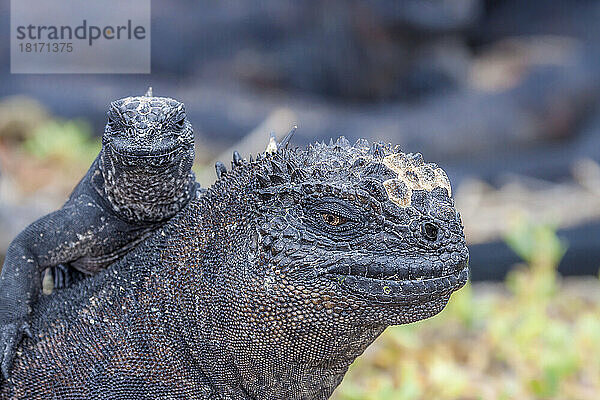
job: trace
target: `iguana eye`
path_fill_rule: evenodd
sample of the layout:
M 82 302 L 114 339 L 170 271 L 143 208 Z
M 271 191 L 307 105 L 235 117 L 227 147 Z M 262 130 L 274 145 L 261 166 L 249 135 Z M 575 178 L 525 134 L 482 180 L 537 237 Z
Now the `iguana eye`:
M 179 129 L 180 129 L 184 128 L 185 124 L 186 117 L 184 116 L 183 115 L 180 119 L 179 118 L 175 124 L 175 126 Z
M 339 239 L 347 238 L 360 232 L 363 225 L 363 218 L 359 209 L 350 202 L 342 199 L 331 197 L 316 199 L 314 203 L 308 205 L 307 213 L 305 214 L 307 218 L 307 222 L 315 229 L 333 236 Z
M 347 219 L 343 217 L 334 214 L 328 213 L 321 213 L 321 215 L 324 221 L 328 224 L 334 226 L 339 226 L 347 222 Z

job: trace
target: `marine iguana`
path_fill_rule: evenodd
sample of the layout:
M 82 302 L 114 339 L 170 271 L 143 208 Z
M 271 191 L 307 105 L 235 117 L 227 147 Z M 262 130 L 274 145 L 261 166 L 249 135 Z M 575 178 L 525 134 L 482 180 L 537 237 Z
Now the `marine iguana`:
M 409 323 L 433 316 L 443 309 L 453 292 L 463 286 L 468 276 L 468 254 L 459 213 L 455 210 L 446 173 L 434 164 L 424 163 L 420 154 L 403 154 L 393 147 L 359 140 L 353 147 L 343 137 L 336 142 L 292 149 L 283 147 L 249 160 L 239 160 L 207 190 L 136 248 L 102 272 L 40 301 L 32 316 L 33 337 L 23 340 L 14 363 L 11 384 L 0 387 L 1 399 L 57 398 L 64 399 L 326 399 L 341 381 L 351 362 L 390 325 Z
M 9 246 L 0 278 L 0 363 L 3 375 L 7 378 L 16 346 L 24 334 L 30 335 L 28 316 L 41 292 L 41 272 L 48 267 L 55 267 L 55 278 L 60 277 L 63 263 L 86 274 L 97 273 L 132 249 L 146 236 L 174 215 L 194 197 L 198 188 L 191 168 L 194 157 L 194 139 L 192 127 L 186 116 L 184 105 L 172 98 L 152 97 L 151 87 L 144 96 L 124 98 L 111 103 L 102 142 L 102 149 L 85 176 L 75 188 L 62 208 L 34 222 L 18 235 Z

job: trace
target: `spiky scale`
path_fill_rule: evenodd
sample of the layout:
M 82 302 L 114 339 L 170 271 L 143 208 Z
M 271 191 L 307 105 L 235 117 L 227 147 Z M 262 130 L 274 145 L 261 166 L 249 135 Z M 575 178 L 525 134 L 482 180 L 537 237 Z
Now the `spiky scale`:
M 217 179 L 221 179 L 227 172 L 227 170 L 225 166 L 221 161 L 217 161 L 215 164 L 215 169 L 217 177 Z
M 274 160 L 272 160 L 271 163 L 272 168 L 275 173 L 282 173 L 285 171 L 285 167 L 284 166 L 281 162 Z
M 349 148 L 350 146 L 350 142 L 343 136 L 342 136 L 337 139 L 336 144 L 337 145 L 345 149 Z
M 277 148 L 278 150 L 282 150 L 286 148 L 291 140 L 297 129 L 296 125 L 295 124 L 278 145 Z
M 271 132 L 270 135 L 268 144 L 265 150 L 266 155 L 267 154 L 272 154 L 276 152 L 277 152 L 278 148 L 278 143 L 277 145 L 276 137 L 274 132 Z
M 234 151 L 233 154 L 233 158 L 232 162 L 233 166 L 238 166 L 242 165 L 243 160 L 239 153 L 240 152 Z
M 271 183 L 277 185 L 284 183 L 287 181 L 286 176 L 285 174 L 279 173 L 274 173 L 269 176 L 269 178 Z
M 306 179 L 306 173 L 301 169 L 294 169 L 291 175 L 291 181 L 295 183 L 301 183 L 305 181 Z
M 264 175 L 260 173 L 258 173 L 257 172 L 256 177 L 261 187 L 265 187 L 269 185 L 271 182 L 268 176 Z

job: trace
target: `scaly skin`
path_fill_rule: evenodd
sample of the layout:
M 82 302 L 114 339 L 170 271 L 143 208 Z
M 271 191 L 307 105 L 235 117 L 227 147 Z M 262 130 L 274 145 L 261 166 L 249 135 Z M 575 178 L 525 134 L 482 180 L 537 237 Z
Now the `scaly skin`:
M 93 274 L 103 269 L 135 247 L 141 241 L 186 205 L 196 194 L 197 187 L 191 168 L 194 156 L 194 143 L 192 127 L 186 118 L 184 104 L 169 98 L 155 97 L 149 92 L 145 96 L 125 98 L 111 103 L 100 153 L 85 176 L 76 187 L 62 208 L 34 222 L 18 235 L 9 246 L 0 278 L 0 364 L 3 376 L 8 377 L 16 346 L 24 334 L 31 336 L 28 317 L 41 292 L 41 273 L 45 268 L 54 267 L 55 278 L 65 278 L 59 272 L 73 268 L 86 274 Z
M 23 341 L 14 365 L 12 384 L 0 388 L 1 398 L 112 399 L 184 398 L 189 399 L 327 399 L 340 382 L 352 361 L 390 325 L 408 323 L 433 316 L 442 310 L 453 292 L 466 283 L 468 256 L 460 218 L 454 207 L 446 174 L 432 164 L 423 164 L 420 155 L 405 155 L 380 144 L 370 146 L 363 140 L 352 146 L 343 138 L 333 145 L 316 144 L 306 149 L 278 149 L 253 161 L 236 160 L 232 172 L 219 167 L 220 177 L 205 195 L 195 200 L 137 248 L 99 274 L 45 299 L 32 316 L 35 336 Z

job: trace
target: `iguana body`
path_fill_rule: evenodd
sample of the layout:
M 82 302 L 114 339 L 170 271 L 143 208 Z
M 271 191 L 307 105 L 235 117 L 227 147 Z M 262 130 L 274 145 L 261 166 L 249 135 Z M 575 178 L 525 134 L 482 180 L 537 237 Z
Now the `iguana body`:
M 150 92 L 146 96 L 125 98 L 112 103 L 108 115 L 108 121 L 103 137 L 103 147 L 90 169 L 74 190 L 62 208 L 36 221 L 19 234 L 9 246 L 0 279 L 0 364 L 5 377 L 8 373 L 15 348 L 24 333 L 29 333 L 28 317 L 41 292 L 41 272 L 46 268 L 66 265 L 86 274 L 95 274 L 131 250 L 153 231 L 174 215 L 194 197 L 197 189 L 194 175 L 191 171 L 194 155 L 194 142 L 192 128 L 186 117 L 183 104 L 170 98 L 153 97 Z
M 433 316 L 444 308 L 452 292 L 466 283 L 468 255 L 459 215 L 454 208 L 446 175 L 432 164 L 424 164 L 419 156 L 405 155 L 380 145 L 369 146 L 362 140 L 352 147 L 342 138 L 332 145 L 317 144 L 306 149 L 280 150 L 251 162 L 241 161 L 214 184 L 207 193 L 190 204 L 143 243 L 106 270 L 46 299 L 35 309 L 32 328 L 34 336 L 21 344 L 10 384 L 0 387 L 1 398 L 19 399 L 45 398 L 68 399 L 327 399 L 341 380 L 351 362 L 389 325 L 402 324 Z

